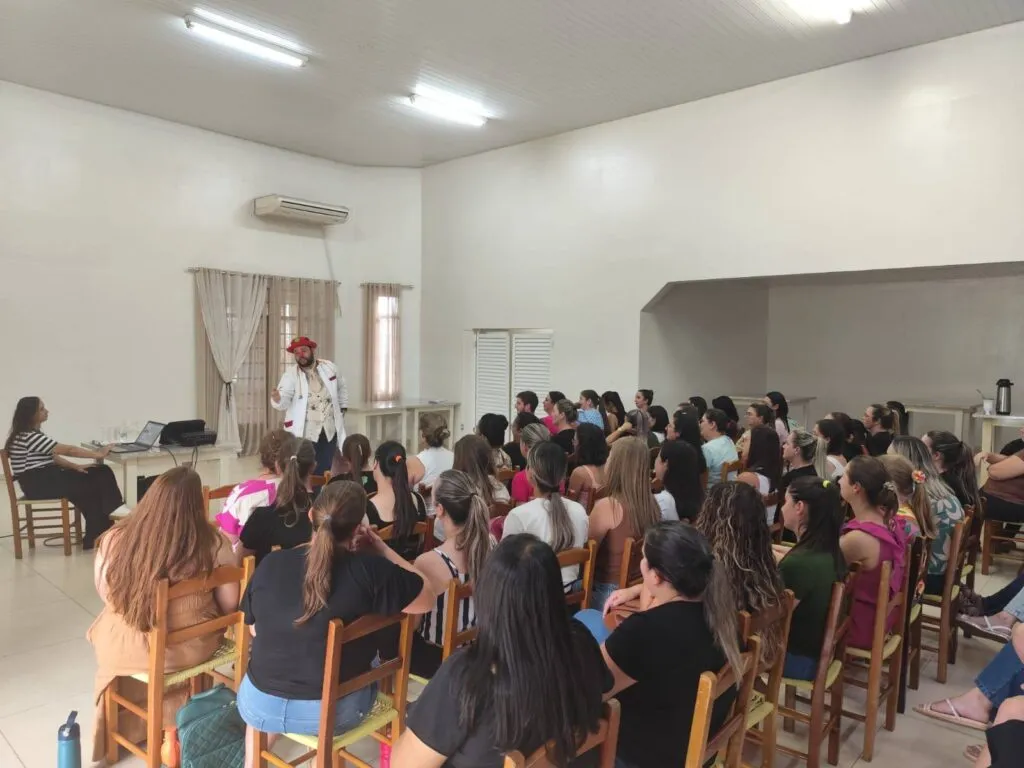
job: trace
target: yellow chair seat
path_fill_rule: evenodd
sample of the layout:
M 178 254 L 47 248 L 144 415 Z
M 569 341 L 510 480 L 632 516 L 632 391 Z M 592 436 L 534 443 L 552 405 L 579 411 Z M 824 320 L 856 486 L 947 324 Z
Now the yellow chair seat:
M 416 675 L 410 674 L 409 677 L 410 681 L 413 681 L 425 686 L 430 682 L 429 679 Z
M 925 593 L 922 597 L 923 602 L 929 605 L 936 606 L 941 606 L 943 596 L 935 594 L 929 594 Z M 960 585 L 954 585 L 951 591 L 951 600 L 955 601 L 958 597 L 960 593 Z
M 775 709 L 774 705 L 770 702 L 766 700 L 764 694 L 758 692 L 754 692 L 751 697 L 751 702 L 746 721 L 746 729 L 750 729 L 758 725 L 772 715 Z
M 964 580 L 974 571 L 974 565 L 970 564 L 965 564 L 961 571 L 961 576 Z
M 902 641 L 902 636 L 899 634 L 889 635 L 884 644 L 882 655 L 883 660 L 887 659 L 893 655 L 900 646 Z M 871 656 L 871 650 L 855 648 L 847 648 L 846 651 L 848 655 L 859 659 L 868 660 Z
M 922 607 L 921 603 L 917 602 L 911 607 L 909 619 L 911 623 L 915 623 L 920 616 L 922 611 Z
M 201 664 L 172 673 L 166 674 L 164 678 L 164 688 L 167 689 L 188 681 L 195 677 L 213 670 L 221 666 L 236 660 L 238 656 L 237 648 L 232 641 L 224 639 L 212 657 Z M 131 678 L 148 684 L 149 680 L 148 673 L 131 674 Z
M 399 712 L 395 708 L 391 697 L 382 693 L 378 693 L 376 701 L 367 717 L 356 727 L 342 734 L 335 736 L 332 747 L 334 751 L 344 748 L 362 739 L 379 730 L 397 718 Z M 310 749 L 316 749 L 318 745 L 318 735 L 290 734 L 285 734 L 285 737 Z
M 57 509 L 37 509 L 32 511 L 39 511 L 43 512 L 52 511 L 60 511 L 61 509 L 63 500 L 61 498 L 51 499 L 29 499 L 22 496 L 16 500 L 17 505 L 21 506 L 26 505 L 31 505 L 34 507 L 41 507 L 45 505 L 52 505 Z M 69 507 L 75 506 L 69 501 Z
M 829 667 L 826 677 L 825 686 L 826 690 L 830 689 L 836 681 L 841 673 L 843 668 L 843 663 L 839 660 L 833 660 Z M 782 686 L 791 686 L 799 691 L 812 692 L 814 680 L 804 680 L 787 678 L 783 678 L 781 682 Z

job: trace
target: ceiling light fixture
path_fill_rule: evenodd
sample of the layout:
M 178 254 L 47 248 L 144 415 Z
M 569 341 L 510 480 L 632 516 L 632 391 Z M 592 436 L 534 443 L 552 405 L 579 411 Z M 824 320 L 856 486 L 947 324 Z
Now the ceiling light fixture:
M 834 19 L 838 24 L 843 25 L 850 23 L 853 15 L 853 9 L 847 6 L 841 6 L 836 8 Z
M 186 28 L 200 37 L 246 54 L 272 62 L 298 68 L 307 63 L 307 57 L 295 54 L 226 30 L 204 21 L 200 21 L 191 16 L 185 16 L 184 20 Z
M 219 27 L 232 30 L 248 37 L 257 39 L 300 54 L 305 53 L 305 49 L 294 41 L 252 26 L 203 8 L 197 7 L 191 12 L 196 16 Z
M 418 85 L 407 99 L 408 104 L 421 111 L 436 117 L 461 124 L 476 127 L 480 127 L 486 124 L 488 118 L 482 105 L 476 102 L 440 90 L 430 86 Z

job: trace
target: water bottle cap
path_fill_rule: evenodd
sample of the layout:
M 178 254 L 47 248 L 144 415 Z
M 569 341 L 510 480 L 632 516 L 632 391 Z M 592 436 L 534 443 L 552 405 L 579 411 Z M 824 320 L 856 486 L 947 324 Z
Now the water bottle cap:
M 64 741 L 69 740 L 77 740 L 80 735 L 80 727 L 76 720 L 78 711 L 71 711 L 65 724 L 61 725 L 58 731 L 58 740 Z

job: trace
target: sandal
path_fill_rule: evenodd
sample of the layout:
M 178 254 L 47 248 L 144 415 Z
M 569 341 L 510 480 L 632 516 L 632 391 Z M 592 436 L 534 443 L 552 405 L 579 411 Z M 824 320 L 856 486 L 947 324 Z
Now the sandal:
M 961 614 L 957 619 L 958 626 L 967 630 L 974 634 L 1003 643 L 1009 642 L 1012 632 L 1012 628 L 1000 625 L 993 624 L 989 617 L 971 617 Z
M 976 730 L 985 731 L 988 727 L 988 723 L 985 723 L 960 716 L 949 698 L 942 700 L 948 707 L 952 714 L 938 711 L 932 708 L 938 702 L 934 702 L 927 704 L 919 705 L 913 709 L 916 712 L 930 718 Z

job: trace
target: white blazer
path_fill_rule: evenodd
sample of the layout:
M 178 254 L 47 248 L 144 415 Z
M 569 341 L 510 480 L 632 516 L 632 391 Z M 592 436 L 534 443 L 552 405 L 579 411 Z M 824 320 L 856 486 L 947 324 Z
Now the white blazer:
M 276 410 L 286 412 L 284 426 L 285 430 L 298 437 L 303 438 L 308 402 L 308 384 L 305 376 L 300 373 L 297 364 L 290 364 L 286 369 L 277 387 L 280 395 L 280 402 L 275 404 L 271 397 L 271 406 Z M 348 392 L 344 377 L 340 376 L 335 365 L 328 360 L 317 360 L 316 369 L 331 399 L 334 411 L 338 445 L 342 444 L 346 435 L 343 419 L 342 410 L 348 408 Z

